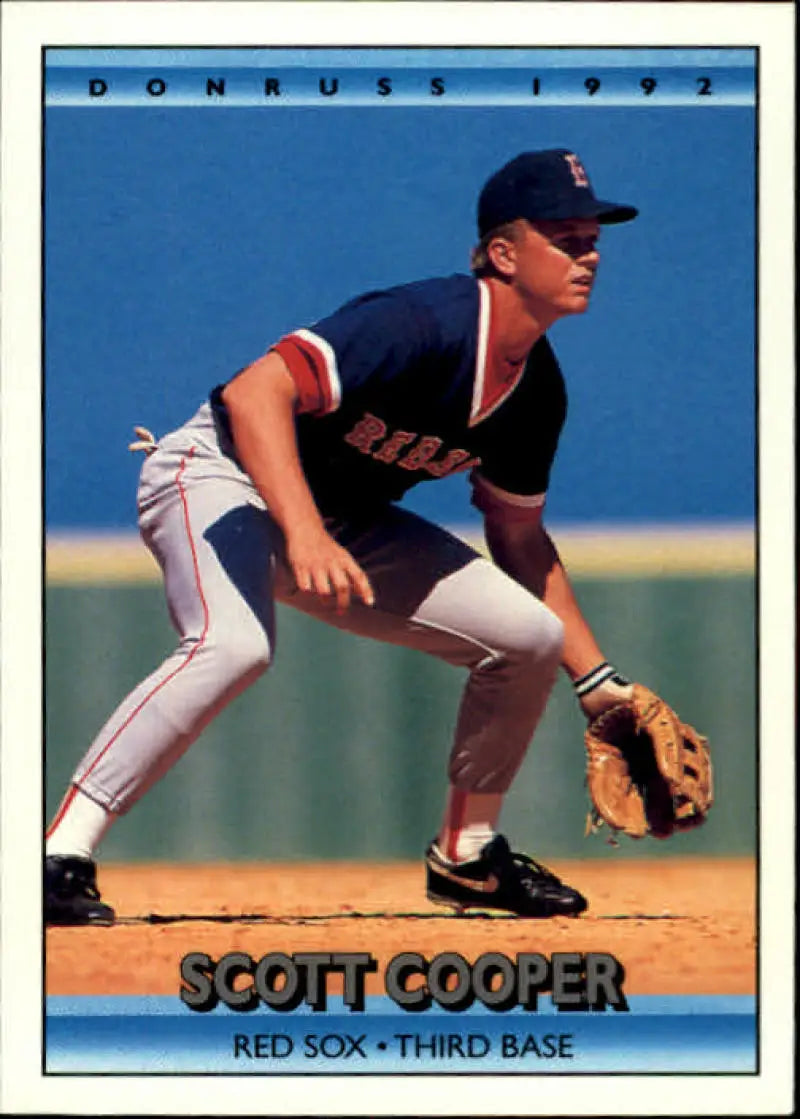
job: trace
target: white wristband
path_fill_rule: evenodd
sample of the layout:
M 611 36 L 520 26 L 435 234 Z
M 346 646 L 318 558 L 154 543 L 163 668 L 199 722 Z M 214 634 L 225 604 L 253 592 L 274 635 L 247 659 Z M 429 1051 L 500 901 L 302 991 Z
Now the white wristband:
M 588 673 L 573 682 L 573 686 L 578 697 L 583 698 L 602 684 L 610 680 L 622 687 L 630 685 L 630 681 L 617 672 L 618 671 L 605 660 Z

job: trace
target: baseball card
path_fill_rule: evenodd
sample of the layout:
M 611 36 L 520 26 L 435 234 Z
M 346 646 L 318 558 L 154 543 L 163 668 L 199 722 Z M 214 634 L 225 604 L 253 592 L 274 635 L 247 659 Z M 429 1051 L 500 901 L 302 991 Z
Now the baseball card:
M 75 1114 L 790 1114 L 792 1110 L 793 648 L 785 619 L 794 601 L 792 423 L 793 6 L 785 3 L 6 3 L 3 47 L 3 1111 Z

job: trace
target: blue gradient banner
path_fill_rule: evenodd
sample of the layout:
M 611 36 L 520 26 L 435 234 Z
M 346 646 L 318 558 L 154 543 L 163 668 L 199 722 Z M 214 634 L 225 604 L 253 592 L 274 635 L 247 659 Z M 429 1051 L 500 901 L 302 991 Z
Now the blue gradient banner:
M 755 1074 L 758 1070 L 756 1003 L 752 996 L 630 996 L 628 1012 L 561 1012 L 543 1002 L 536 1014 L 519 1009 L 498 1014 L 475 1006 L 461 1013 L 403 1013 L 389 997 L 369 997 L 364 1012 L 349 1012 L 340 999 L 331 999 L 328 1012 L 317 1014 L 305 1006 L 287 1014 L 265 1009 L 241 1014 L 222 1007 L 205 1015 L 188 1010 L 176 997 L 80 997 L 49 997 L 45 1010 L 46 1073 L 178 1074 L 195 1073 L 270 1074 L 432 1074 L 721 1073 Z
M 300 105 L 363 106 L 526 105 L 532 108 L 583 104 L 661 106 L 754 105 L 755 95 L 755 51 L 741 51 L 578 50 L 560 49 L 526 51 L 385 51 L 272 50 L 144 51 L 48 51 L 46 58 L 46 105 L 55 106 L 117 107 L 156 104 L 163 106 L 296 106 Z

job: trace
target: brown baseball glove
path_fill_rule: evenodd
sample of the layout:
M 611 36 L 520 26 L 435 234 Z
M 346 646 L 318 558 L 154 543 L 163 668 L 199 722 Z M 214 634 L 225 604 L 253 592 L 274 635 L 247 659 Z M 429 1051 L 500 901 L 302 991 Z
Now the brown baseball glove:
M 632 698 L 613 707 L 590 721 L 585 734 L 587 757 L 587 784 L 592 806 L 587 823 L 587 834 L 605 824 L 636 839 L 650 835 L 665 839 L 677 830 L 684 830 L 702 824 L 713 802 L 712 764 L 707 740 L 692 727 L 682 722 L 671 708 L 654 693 L 642 685 L 634 684 Z

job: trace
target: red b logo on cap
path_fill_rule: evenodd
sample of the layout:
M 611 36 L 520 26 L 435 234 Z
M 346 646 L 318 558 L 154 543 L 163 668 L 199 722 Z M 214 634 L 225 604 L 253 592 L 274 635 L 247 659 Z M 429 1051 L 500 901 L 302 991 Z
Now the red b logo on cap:
M 589 187 L 589 182 L 587 174 L 579 158 L 574 154 L 566 154 L 565 158 L 567 162 L 574 181 L 575 185 L 579 187 Z

